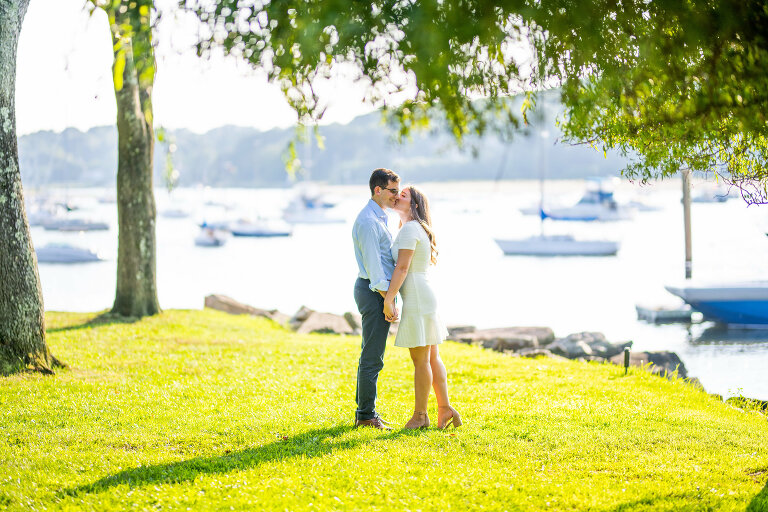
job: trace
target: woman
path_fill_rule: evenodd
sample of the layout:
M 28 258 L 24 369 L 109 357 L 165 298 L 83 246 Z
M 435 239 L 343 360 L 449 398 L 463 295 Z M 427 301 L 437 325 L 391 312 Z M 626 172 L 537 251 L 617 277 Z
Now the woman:
M 394 346 L 409 348 L 414 367 L 415 404 L 413 417 L 405 425 L 406 429 L 427 428 L 430 423 L 427 411 L 430 386 L 434 388 L 438 404 L 438 428 L 445 428 L 450 425 L 457 427 L 462 424 L 459 413 L 450 405 L 447 386 L 447 373 L 439 354 L 438 346 L 448 335 L 436 312 L 436 300 L 427 277 L 428 266 L 435 263 L 437 252 L 427 197 L 412 185 L 403 189 L 394 208 L 401 218 L 401 228 L 391 248 L 396 264 L 384 302 L 384 315 L 391 322 L 394 318 L 394 299 L 399 290 L 402 297 L 402 315 Z

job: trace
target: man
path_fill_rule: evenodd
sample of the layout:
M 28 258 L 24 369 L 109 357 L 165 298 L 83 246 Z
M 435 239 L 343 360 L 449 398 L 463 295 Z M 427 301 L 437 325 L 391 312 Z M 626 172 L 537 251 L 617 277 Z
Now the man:
M 392 237 L 387 226 L 387 215 L 384 210 L 395 206 L 399 196 L 399 176 L 389 169 L 378 168 L 372 172 L 369 182 L 372 197 L 357 217 L 353 227 L 354 249 L 359 271 L 354 290 L 354 297 L 359 311 L 362 316 L 362 346 L 357 375 L 356 401 L 357 405 L 355 426 L 366 426 L 386 430 L 390 430 L 375 409 L 378 376 L 383 366 L 383 358 L 390 325 L 383 313 L 383 304 L 395 264 L 391 253 Z M 397 320 L 398 312 L 395 308 L 393 321 Z

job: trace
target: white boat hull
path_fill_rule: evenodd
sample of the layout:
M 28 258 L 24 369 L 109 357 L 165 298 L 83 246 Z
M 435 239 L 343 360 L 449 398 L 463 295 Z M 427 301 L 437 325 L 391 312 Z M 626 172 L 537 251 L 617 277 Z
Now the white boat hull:
M 59 263 L 63 264 L 70 263 L 83 263 L 101 261 L 101 258 L 94 252 L 87 249 L 63 244 L 49 244 L 36 250 L 38 263 Z
M 224 233 L 215 232 L 211 233 L 203 232 L 196 237 L 194 241 L 195 245 L 203 247 L 218 247 L 223 246 L 226 242 L 226 234 Z
M 106 223 L 97 221 L 91 221 L 80 219 L 56 219 L 42 224 L 45 230 L 72 232 L 87 231 L 104 230 L 108 230 L 110 226 Z
M 182 218 L 186 218 L 190 216 L 190 213 L 184 210 L 180 209 L 167 209 L 169 210 L 164 210 L 161 214 L 162 217 L 169 218 L 174 218 L 178 219 Z
M 233 236 L 242 237 L 276 237 L 289 236 L 293 233 L 291 227 L 282 223 L 277 223 L 258 222 L 254 223 L 238 223 L 230 225 L 229 230 Z
M 282 219 L 290 224 L 322 224 L 341 223 L 345 222 L 345 219 L 341 217 L 336 217 L 329 214 L 327 209 L 306 209 L 308 210 L 290 211 L 285 211 Z
M 611 222 L 612 221 L 628 220 L 633 217 L 633 213 L 631 209 L 621 207 L 613 208 L 599 204 L 582 204 L 571 207 L 552 208 L 545 210 L 546 217 L 556 220 L 591 221 Z
M 608 256 L 615 255 L 619 248 L 619 243 L 612 241 L 590 240 L 577 240 L 569 236 L 537 236 L 526 239 L 515 240 L 503 239 L 495 239 L 496 243 L 506 255 L 554 256 Z

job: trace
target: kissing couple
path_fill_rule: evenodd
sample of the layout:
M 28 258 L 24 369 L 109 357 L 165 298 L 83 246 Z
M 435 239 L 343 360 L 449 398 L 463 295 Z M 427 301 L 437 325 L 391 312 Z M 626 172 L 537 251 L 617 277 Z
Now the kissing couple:
M 386 430 L 391 430 L 376 410 L 377 380 L 384 363 L 383 358 L 391 322 L 400 321 L 394 346 L 408 348 L 414 367 L 415 402 L 413 415 L 403 428 L 410 429 L 426 428 L 431 424 L 427 413 L 430 388 L 434 389 L 437 401 L 438 428 L 462 425 L 461 417 L 449 402 L 446 368 L 440 357 L 438 346 L 447 336 L 447 330 L 437 315 L 436 299 L 428 279 L 428 267 L 436 262 L 437 250 L 427 197 L 413 185 L 400 190 L 400 177 L 390 169 L 379 168 L 372 172 L 369 182 L 371 198 L 356 218 L 352 232 L 358 275 L 354 289 L 354 297 L 362 319 L 362 345 L 357 374 L 355 426 L 365 426 Z M 388 218 L 385 209 L 393 209 L 400 217 L 400 230 L 393 242 L 387 223 Z M 402 317 L 394 301 L 399 291 L 402 299 Z

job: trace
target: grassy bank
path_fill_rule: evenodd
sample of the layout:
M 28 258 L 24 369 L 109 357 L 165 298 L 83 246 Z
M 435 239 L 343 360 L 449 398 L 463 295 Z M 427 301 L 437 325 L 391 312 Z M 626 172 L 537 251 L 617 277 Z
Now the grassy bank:
M 262 319 L 232 316 L 212 311 L 172 311 L 134 323 L 98 322 L 93 314 L 48 313 L 47 321 L 51 351 L 72 367 L 52 377 L 26 374 L 0 379 L 0 510 L 437 510 L 741 510 L 768 511 L 768 422 L 763 414 L 733 408 L 680 381 L 669 381 L 635 369 L 625 378 L 620 367 L 544 359 L 518 359 L 464 345 L 445 343 L 442 348 L 454 403 L 466 424 L 456 431 L 383 432 L 352 428 L 356 363 L 360 338 L 323 335 L 298 336 Z M 380 384 L 379 408 L 387 420 L 403 424 L 410 415 L 412 404 L 411 364 L 405 351 L 389 345 Z M 433 400 L 430 417 L 437 419 Z

